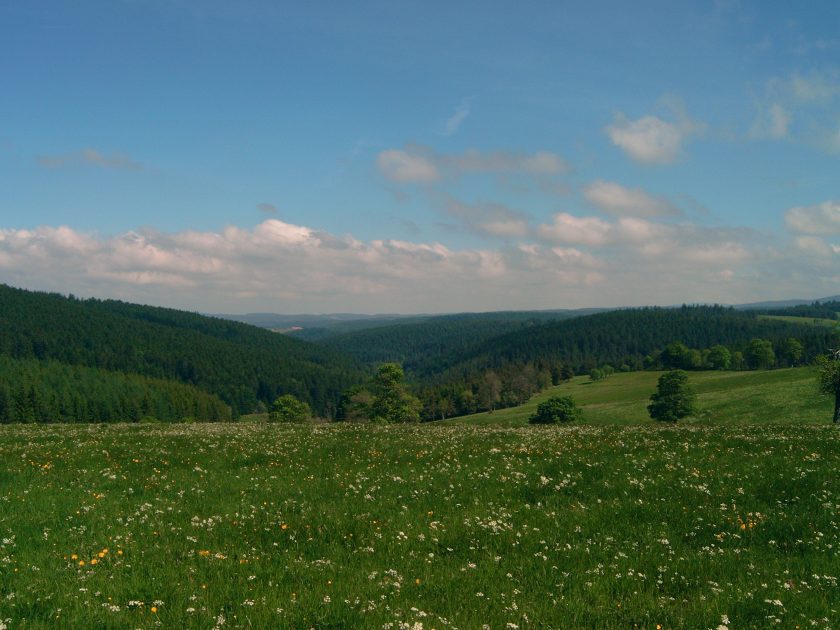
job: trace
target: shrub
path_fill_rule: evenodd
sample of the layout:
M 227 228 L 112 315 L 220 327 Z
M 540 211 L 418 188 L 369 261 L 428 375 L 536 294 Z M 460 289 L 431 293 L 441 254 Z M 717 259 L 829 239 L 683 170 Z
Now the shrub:
M 272 408 L 269 414 L 269 420 L 273 422 L 303 422 L 311 418 L 311 411 L 308 404 L 299 400 L 294 396 L 289 394 L 278 397 L 273 403 Z
M 581 419 L 581 410 L 570 396 L 555 396 L 538 405 L 536 413 L 529 418 L 530 424 L 550 424 L 562 422 L 569 422 Z

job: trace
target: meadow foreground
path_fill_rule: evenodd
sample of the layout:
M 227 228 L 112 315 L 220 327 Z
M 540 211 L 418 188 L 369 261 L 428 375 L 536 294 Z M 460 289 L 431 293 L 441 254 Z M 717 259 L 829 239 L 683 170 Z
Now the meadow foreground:
M 0 620 L 9 627 L 345 627 L 388 628 L 666 627 L 836 626 L 840 620 L 837 562 L 840 448 L 834 426 L 696 427 L 590 427 L 503 429 L 487 427 L 204 425 L 6 426 L 0 433 L 0 451 L 5 465 L 0 476 Z

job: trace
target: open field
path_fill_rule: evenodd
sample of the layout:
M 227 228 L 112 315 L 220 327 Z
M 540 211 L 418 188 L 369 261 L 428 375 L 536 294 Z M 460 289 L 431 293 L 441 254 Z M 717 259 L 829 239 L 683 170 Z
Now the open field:
M 831 421 L 833 401 L 817 393 L 815 368 L 790 368 L 777 370 L 736 372 L 724 371 L 689 372 L 689 383 L 698 395 L 699 412 L 696 417 L 683 420 L 682 424 L 725 424 L 782 423 L 790 422 L 824 424 Z M 589 377 L 576 377 L 571 381 L 549 389 L 535 396 L 522 406 L 452 419 L 447 423 L 510 426 L 525 426 L 539 403 L 554 395 L 571 395 L 584 412 L 583 423 L 596 425 L 611 424 L 648 424 L 652 422 L 646 408 L 651 394 L 655 391 L 660 372 L 615 373 L 602 381 L 592 382 Z
M 791 416 L 789 425 L 733 426 L 623 426 L 533 427 L 190 425 L 3 426 L 0 431 L 0 620 L 10 628 L 82 627 L 431 628 L 664 627 L 831 627 L 840 625 L 838 553 L 840 546 L 840 440 L 835 426 L 803 424 Z

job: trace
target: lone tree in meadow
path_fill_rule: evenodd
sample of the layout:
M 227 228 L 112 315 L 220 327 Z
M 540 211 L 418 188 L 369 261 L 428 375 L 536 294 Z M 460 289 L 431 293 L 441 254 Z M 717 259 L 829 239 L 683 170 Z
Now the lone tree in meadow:
M 820 356 L 817 360 L 820 367 L 818 378 L 820 392 L 827 395 L 833 395 L 835 399 L 834 405 L 833 422 L 836 424 L 840 423 L 840 349 L 833 352 L 830 357 Z
M 675 370 L 664 373 L 659 379 L 656 393 L 651 395 L 648 409 L 651 419 L 668 422 L 674 422 L 695 412 L 696 408 L 696 396 L 688 385 L 688 375 L 683 370 Z
M 310 419 L 311 415 L 311 410 L 309 406 L 306 402 L 299 401 L 295 396 L 288 394 L 279 397 L 275 400 L 269 413 L 269 420 L 273 422 L 303 422 Z
M 581 419 L 581 410 L 575 403 L 571 396 L 555 396 L 539 404 L 536 411 L 529 419 L 530 424 L 549 424 L 570 422 Z
M 370 419 L 374 421 L 393 423 L 415 422 L 419 420 L 420 401 L 416 397 L 409 393 L 403 382 L 404 372 L 400 365 L 392 363 L 386 363 L 379 368 L 372 382 L 372 392 L 373 396 L 369 407 Z

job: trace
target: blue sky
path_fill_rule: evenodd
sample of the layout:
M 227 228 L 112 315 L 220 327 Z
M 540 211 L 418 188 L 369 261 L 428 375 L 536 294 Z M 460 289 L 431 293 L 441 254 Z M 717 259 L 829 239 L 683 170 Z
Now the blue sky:
M 20 286 L 214 311 L 308 311 L 421 312 L 744 301 L 840 294 L 840 36 L 836 32 L 840 11 L 835 2 L 601 2 L 414 2 L 306 3 L 193 1 L 23 2 L 0 0 L 0 280 Z

